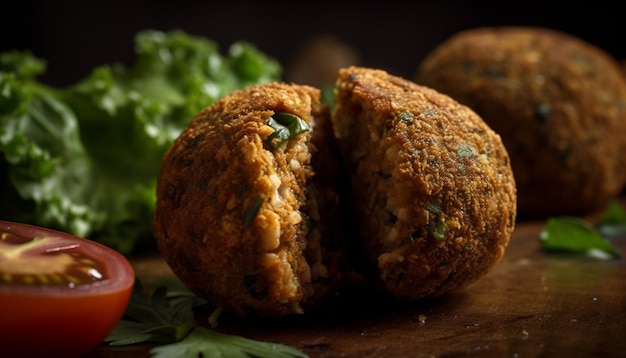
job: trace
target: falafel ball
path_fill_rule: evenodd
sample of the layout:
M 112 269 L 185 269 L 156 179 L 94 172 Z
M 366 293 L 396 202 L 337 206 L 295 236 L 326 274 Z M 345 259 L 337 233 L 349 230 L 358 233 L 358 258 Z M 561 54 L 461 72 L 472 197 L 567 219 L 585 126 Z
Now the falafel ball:
M 359 52 L 336 35 L 326 34 L 314 37 L 304 43 L 293 62 L 290 65 L 286 73 L 287 80 L 291 82 L 313 86 L 321 89 L 328 86 L 332 87 L 336 79 L 337 72 L 340 68 L 355 65 L 359 65 L 361 61 Z
M 335 221 L 326 219 L 325 215 L 336 215 L 338 199 L 334 173 L 337 169 L 328 139 L 333 137 L 328 107 L 319 102 L 320 90 L 307 86 L 278 83 L 268 83 L 233 92 L 201 111 L 180 134 L 164 157 L 158 179 L 154 224 L 156 240 L 160 251 L 174 272 L 189 289 L 213 304 L 241 316 L 282 316 L 302 313 L 319 301 L 330 296 L 341 280 L 342 253 Z
M 351 178 L 351 202 L 358 241 L 351 244 L 363 248 L 367 268 L 365 272 L 376 287 L 400 299 L 417 299 L 428 296 L 437 296 L 463 287 L 485 275 L 502 258 L 514 227 L 516 214 L 516 188 L 507 152 L 500 138 L 472 110 L 447 96 L 381 70 L 352 66 L 340 70 L 336 84 L 335 109 L 332 118 L 334 131 Z
M 473 109 L 500 135 L 510 155 L 518 191 L 518 209 L 520 216 L 535 217 L 562 214 L 580 214 L 602 208 L 622 190 L 626 181 L 626 77 L 618 62 L 601 49 L 571 35 L 546 28 L 530 27 L 489 27 L 462 31 L 436 47 L 419 65 L 415 78 L 416 83 L 428 86 L 448 95 Z

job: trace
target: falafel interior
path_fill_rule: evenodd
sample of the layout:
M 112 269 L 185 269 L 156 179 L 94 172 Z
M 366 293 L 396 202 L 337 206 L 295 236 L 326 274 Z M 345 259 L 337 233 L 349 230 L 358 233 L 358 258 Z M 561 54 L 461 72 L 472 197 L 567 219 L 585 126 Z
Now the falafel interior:
M 164 157 L 157 184 L 157 200 L 154 216 L 155 235 L 160 251 L 174 272 L 188 288 L 209 302 L 241 316 L 282 316 L 302 313 L 320 300 L 329 297 L 342 279 L 341 233 L 337 231 L 333 216 L 337 209 L 338 195 L 335 186 L 337 164 L 327 142 L 331 133 L 328 105 L 320 104 L 320 90 L 308 86 L 280 83 L 269 83 L 254 86 L 229 94 L 198 114 L 183 131 Z
M 334 131 L 351 178 L 350 204 L 353 210 L 356 236 L 350 245 L 363 248 L 368 278 L 380 289 L 402 299 L 417 299 L 428 296 L 437 296 L 463 287 L 485 275 L 502 257 L 514 227 L 516 212 L 516 188 L 507 152 L 499 137 L 470 109 L 447 96 L 381 70 L 353 66 L 341 69 L 336 84 L 335 110 L 332 117 Z

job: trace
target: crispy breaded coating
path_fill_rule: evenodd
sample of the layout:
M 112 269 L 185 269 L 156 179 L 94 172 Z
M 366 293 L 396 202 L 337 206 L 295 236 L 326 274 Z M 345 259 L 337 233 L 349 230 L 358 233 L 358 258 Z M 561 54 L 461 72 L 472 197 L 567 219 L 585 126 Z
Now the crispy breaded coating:
M 312 87 L 278 83 L 269 83 L 234 92 L 200 112 L 183 131 L 164 157 L 158 180 L 156 208 L 154 214 L 155 234 L 160 251 L 174 272 L 188 288 L 211 303 L 243 316 L 281 316 L 301 313 L 332 292 L 341 275 L 338 268 L 342 261 L 333 222 L 323 222 L 325 214 L 332 215 L 338 200 L 333 181 L 334 157 L 329 154 L 325 136 L 331 135 L 328 107 L 319 103 L 320 91 Z M 312 155 L 323 157 L 324 161 L 312 161 Z M 277 118 L 286 118 L 288 122 L 276 123 Z M 276 134 L 289 134 L 286 141 Z
M 428 296 L 436 296 L 464 287 L 487 273 L 502 257 L 514 227 L 516 212 L 516 189 L 508 155 L 499 137 L 471 110 L 445 95 L 380 70 L 358 67 L 340 69 L 336 85 L 335 111 L 332 117 L 333 125 L 352 183 L 351 199 L 358 233 L 354 246 L 363 247 L 372 280 L 379 283 L 379 287 L 402 299 L 416 299 Z
M 415 81 L 447 94 L 476 111 L 502 138 L 510 155 L 518 190 L 518 210 L 520 215 L 538 217 L 563 214 L 580 214 L 602 208 L 621 191 L 626 182 L 626 77 L 618 62 L 601 49 L 568 34 L 548 29 L 532 27 L 496 27 L 472 29 L 458 33 L 434 49 L 419 66 Z

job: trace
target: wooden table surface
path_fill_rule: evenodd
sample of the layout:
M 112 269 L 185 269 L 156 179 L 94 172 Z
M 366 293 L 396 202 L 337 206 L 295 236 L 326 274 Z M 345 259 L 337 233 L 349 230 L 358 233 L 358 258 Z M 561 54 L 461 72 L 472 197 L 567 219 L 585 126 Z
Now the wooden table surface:
M 462 356 L 497 357 L 626 357 L 626 260 L 600 261 L 592 259 L 546 253 L 540 249 L 539 234 L 544 227 L 545 221 L 518 221 L 504 257 L 490 273 L 463 290 L 443 297 L 410 303 L 397 303 L 384 298 L 356 295 L 348 302 L 335 307 L 327 314 L 272 320 L 239 319 L 228 315 L 221 315 L 217 330 L 254 339 L 285 344 L 296 348 L 312 357 L 453 357 Z M 144 257 L 133 260 L 137 275 L 147 281 L 172 274 L 166 264 L 158 257 Z M 103 345 L 88 357 L 149 357 L 149 345 L 142 345 L 112 348 Z M 614 244 L 626 257 L 626 237 L 612 238 Z

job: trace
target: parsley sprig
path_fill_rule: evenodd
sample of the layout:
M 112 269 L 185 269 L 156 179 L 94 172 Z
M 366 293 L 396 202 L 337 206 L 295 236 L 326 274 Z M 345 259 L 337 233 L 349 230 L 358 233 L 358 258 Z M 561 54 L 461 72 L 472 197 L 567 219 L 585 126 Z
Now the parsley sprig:
M 196 324 L 193 310 L 194 304 L 198 304 L 196 298 L 186 290 L 174 290 L 172 286 L 168 287 L 165 282 L 154 290 L 151 296 L 146 296 L 141 282 L 137 278 L 130 301 L 126 309 L 124 317 L 118 324 L 113 331 L 105 340 L 114 346 L 126 345 L 144 342 L 169 343 L 179 341 L 189 334 Z M 170 282 L 169 285 L 175 285 L 175 282 Z
M 201 327 L 197 327 L 186 337 L 182 341 L 172 344 L 164 345 L 153 348 L 151 352 L 156 358 L 168 358 L 172 357 L 191 358 L 206 357 L 221 357 L 225 358 L 236 357 L 266 357 L 279 358 L 306 357 L 305 354 L 293 348 L 278 344 L 257 341 L 238 336 L 225 334 L 212 330 Z
M 552 217 L 548 219 L 545 227 L 540 236 L 542 247 L 545 250 L 551 252 L 565 252 L 577 254 L 585 254 L 589 256 L 601 259 L 618 259 L 622 257 L 621 253 L 612 244 L 607 238 L 611 236 L 626 234 L 626 213 L 619 204 L 615 202 L 611 202 L 596 225 L 591 224 L 590 222 L 581 218 L 569 216 Z
M 308 124 L 298 116 L 284 112 L 279 112 L 268 119 L 267 125 L 274 129 L 274 131 L 267 139 L 268 144 L 276 148 L 281 146 L 288 141 L 300 134 L 311 130 Z
M 611 202 L 605 211 L 597 226 L 599 231 L 605 236 L 611 236 L 626 235 L 626 211 L 616 202 Z
M 251 357 L 304 358 L 308 356 L 294 348 L 280 344 L 253 340 L 241 336 L 224 334 L 197 324 L 196 313 L 207 307 L 207 303 L 186 289 L 178 279 L 174 277 L 169 280 L 163 281 L 150 295 L 146 295 L 141 282 L 137 278 L 132 296 L 123 318 L 104 341 L 113 346 L 120 346 L 141 343 L 155 343 L 160 344 L 150 349 L 151 358 L 187 358 L 210 357 L 222 358 L 235 357 Z

